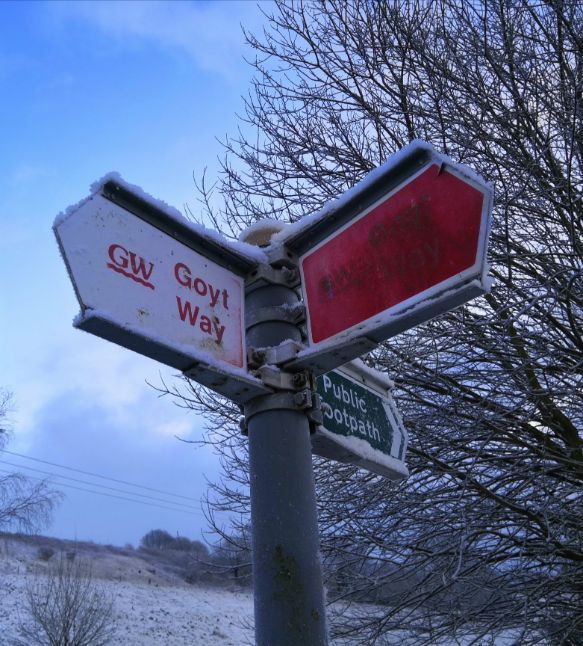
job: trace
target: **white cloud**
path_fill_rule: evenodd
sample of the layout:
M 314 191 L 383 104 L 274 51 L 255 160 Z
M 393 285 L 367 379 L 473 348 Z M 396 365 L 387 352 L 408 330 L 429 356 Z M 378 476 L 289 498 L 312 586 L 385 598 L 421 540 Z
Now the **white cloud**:
M 160 399 L 146 381 L 156 386 L 160 385 L 160 372 L 167 383 L 172 383 L 174 371 L 125 349 L 78 331 L 72 329 L 64 342 L 58 342 L 34 358 L 35 370 L 32 374 L 28 369 L 19 375 L 13 374 L 13 381 L 7 386 L 14 390 L 16 406 L 14 414 L 14 440 L 23 450 L 42 429 L 45 411 L 57 402 L 70 401 L 71 407 L 80 406 L 92 407 L 101 411 L 103 424 L 131 432 L 137 427 L 142 428 L 142 441 L 154 441 L 156 437 L 172 435 L 201 438 L 203 421 L 173 405 L 170 398 Z
M 139 39 L 165 47 L 179 49 L 187 53 L 201 69 L 219 73 L 229 78 L 236 78 L 245 52 L 244 40 L 241 24 L 253 31 L 265 21 L 255 1 L 182 2 L 121 0 L 116 2 L 59 2 L 48 5 L 63 19 L 77 19 L 94 26 L 109 36 L 120 41 Z M 270 3 L 262 2 L 264 8 Z
M 177 419 L 168 421 L 164 421 L 160 423 L 155 427 L 154 431 L 160 435 L 171 436 L 182 438 L 186 438 L 192 434 L 192 429 L 193 415 L 189 418 Z M 202 434 L 195 438 L 199 440 L 202 439 Z

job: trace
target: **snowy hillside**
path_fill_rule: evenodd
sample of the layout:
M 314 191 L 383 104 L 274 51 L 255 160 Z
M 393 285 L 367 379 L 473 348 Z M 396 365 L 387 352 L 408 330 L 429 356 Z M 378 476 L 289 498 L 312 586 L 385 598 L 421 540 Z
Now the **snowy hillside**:
M 186 584 L 177 577 L 159 571 L 139 556 L 139 552 L 119 554 L 96 545 L 93 551 L 88 543 L 78 548 L 77 558 L 91 558 L 97 582 L 114 600 L 116 636 L 112 645 L 135 646 L 183 646 L 197 644 L 231 646 L 240 646 L 253 643 L 252 616 L 252 596 L 250 592 L 227 587 L 221 588 L 202 587 Z M 36 544 L 0 537 L 0 646 L 7 646 L 16 635 L 19 622 L 26 617 L 26 587 L 33 579 L 44 576 L 47 569 L 43 548 Z
M 30 585 L 45 578 L 49 565 L 61 552 L 65 557 L 90 561 L 95 582 L 113 600 L 115 631 L 111 646 L 244 646 L 254 644 L 252 592 L 231 580 L 215 585 L 199 582 L 190 585 L 183 580 L 184 572 L 172 567 L 161 557 L 139 550 L 37 537 L 19 537 L 0 533 L 0 646 L 9 646 L 18 635 L 18 626 L 27 616 L 26 590 Z M 328 609 L 329 615 L 336 614 L 352 617 L 362 616 L 371 617 L 379 606 L 337 603 Z M 507 632 L 503 637 L 478 641 L 471 635 L 457 644 L 461 646 L 472 644 L 479 646 L 512 646 L 516 638 Z M 403 635 L 385 635 L 378 646 L 403 643 Z M 349 646 L 356 643 L 353 638 L 348 640 L 331 640 L 333 646 Z M 448 639 L 430 643 L 436 646 L 454 646 Z M 420 637 L 420 645 L 429 643 Z

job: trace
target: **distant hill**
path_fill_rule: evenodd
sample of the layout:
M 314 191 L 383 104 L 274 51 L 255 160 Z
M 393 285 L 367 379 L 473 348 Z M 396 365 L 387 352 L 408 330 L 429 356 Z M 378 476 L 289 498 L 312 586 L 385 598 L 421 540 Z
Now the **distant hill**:
M 250 585 L 250 576 L 241 576 L 242 567 L 231 566 L 223 560 L 212 557 L 206 552 L 167 548 L 160 549 L 148 548 L 119 547 L 84 541 L 75 541 L 44 536 L 0 532 L 0 556 L 4 561 L 1 571 L 12 570 L 39 573 L 45 571 L 48 563 L 59 553 L 63 553 L 69 558 L 83 558 L 91 562 L 94 577 L 107 580 L 144 582 L 156 585 L 174 585 L 200 583 L 216 586 L 229 586 L 244 587 Z

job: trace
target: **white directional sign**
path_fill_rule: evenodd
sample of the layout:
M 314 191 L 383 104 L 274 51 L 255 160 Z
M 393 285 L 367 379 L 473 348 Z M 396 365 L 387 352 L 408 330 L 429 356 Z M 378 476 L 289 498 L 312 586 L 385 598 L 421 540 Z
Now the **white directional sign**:
M 405 462 L 408 436 L 390 392 L 391 382 L 381 373 L 366 367 L 363 362 L 356 360 L 317 378 L 317 391 L 322 399 L 323 424 L 312 436 L 312 449 L 317 455 L 358 466 L 394 480 L 403 479 L 409 475 Z
M 307 312 L 309 349 L 299 355 L 293 366 L 323 372 L 361 354 L 380 342 L 488 291 L 486 248 L 492 202 L 491 186 L 466 168 L 456 164 L 424 142 L 415 142 L 374 171 L 359 184 L 282 238 L 282 243 L 299 257 L 303 294 Z
M 240 401 L 269 391 L 246 373 L 244 311 L 244 275 L 254 264 L 253 260 L 200 235 L 197 231 L 161 212 L 141 194 L 132 191 L 123 183 L 110 180 L 103 183 L 91 197 L 56 220 L 54 228 L 82 310 L 75 325 L 187 372 L 203 383 Z

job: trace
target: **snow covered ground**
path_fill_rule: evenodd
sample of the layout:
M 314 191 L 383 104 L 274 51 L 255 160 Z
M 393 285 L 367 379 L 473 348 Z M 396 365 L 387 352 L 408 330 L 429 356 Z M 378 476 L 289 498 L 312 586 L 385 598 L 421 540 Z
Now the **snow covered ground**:
M 96 582 L 114 601 L 115 636 L 111 646 L 192 646 L 200 644 L 206 646 L 244 646 L 253 644 L 253 602 L 251 592 L 231 587 L 214 587 L 186 584 L 179 577 L 152 565 L 140 557 L 140 551 L 128 550 L 125 555 L 109 550 L 103 546 L 92 546 L 76 547 L 77 557 L 90 558 Z M 26 617 L 26 584 L 45 576 L 47 561 L 40 557 L 42 547 L 33 542 L 22 541 L 0 536 L 0 646 L 8 646 L 17 635 L 18 624 Z M 375 606 L 345 606 L 338 603 L 330 612 L 355 613 L 375 613 Z M 509 646 L 513 643 L 512 635 L 498 639 L 478 642 L 482 645 Z M 393 643 L 385 640 L 382 644 L 399 644 L 402 640 L 395 634 Z M 462 644 L 471 643 L 473 639 L 469 636 Z M 452 646 L 447 642 L 439 642 L 439 646 Z M 343 646 L 350 646 L 350 642 L 343 642 Z M 335 640 L 334 646 L 341 646 Z
M 153 572 L 141 558 L 101 554 L 96 560 L 94 570 L 101 578 L 96 581 L 114 600 L 116 636 L 112 644 L 118 646 L 192 646 L 196 644 L 207 646 L 242 646 L 253 643 L 252 617 L 253 613 L 252 594 L 227 588 L 221 589 L 188 585 L 163 573 Z M 26 587 L 33 579 L 44 576 L 47 565 L 37 557 L 38 548 L 0 538 L 0 646 L 7 646 L 16 635 L 19 622 L 26 617 Z
M 252 617 L 252 597 L 245 593 L 188 586 L 180 587 L 156 586 L 135 582 L 109 582 L 103 582 L 103 587 L 112 595 L 115 605 L 116 637 L 112 643 L 116 645 L 133 646 L 190 646 L 194 644 L 236 646 L 253 643 L 251 630 L 243 625 Z M 34 575 L 2 575 L 2 590 L 0 594 L 0 644 L 6 645 L 16 636 L 19 619 L 23 613 L 25 585 L 26 578 Z

